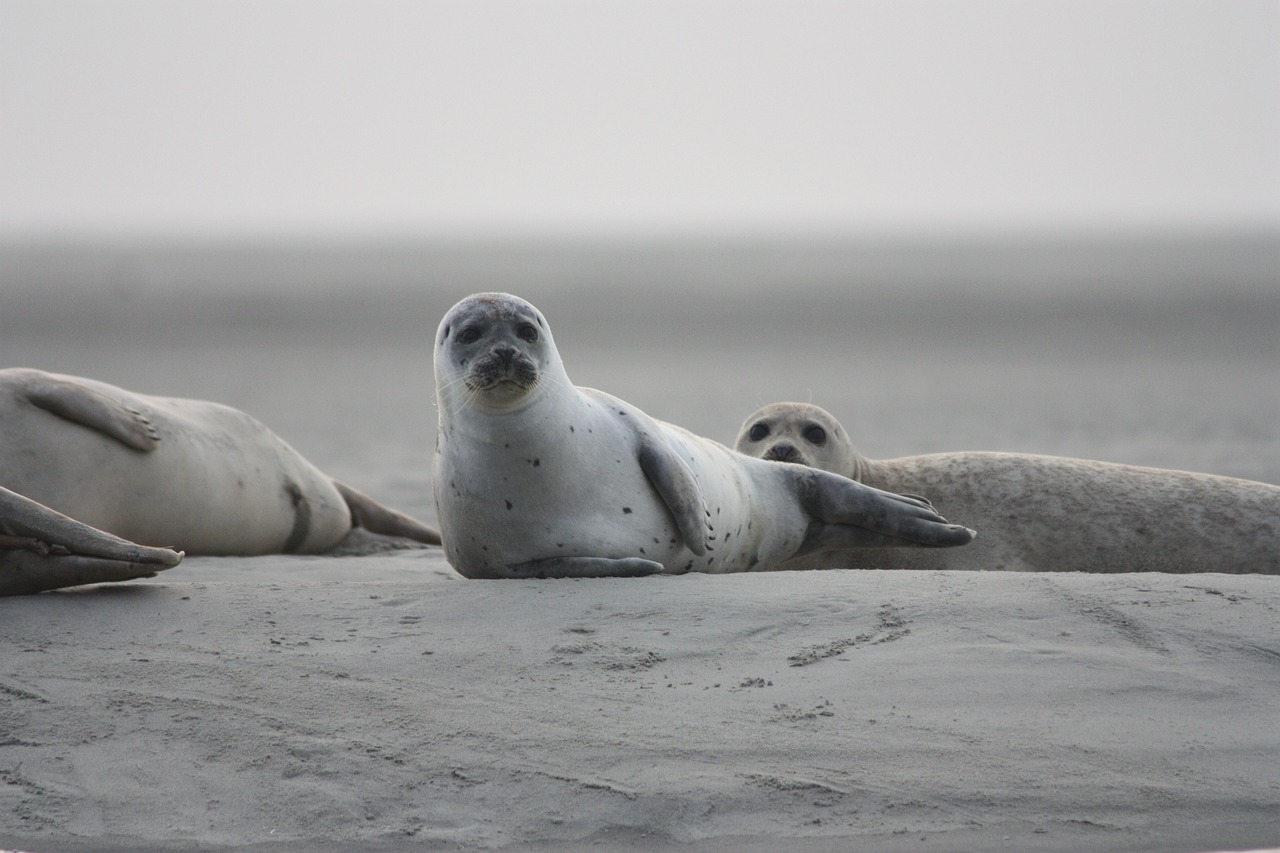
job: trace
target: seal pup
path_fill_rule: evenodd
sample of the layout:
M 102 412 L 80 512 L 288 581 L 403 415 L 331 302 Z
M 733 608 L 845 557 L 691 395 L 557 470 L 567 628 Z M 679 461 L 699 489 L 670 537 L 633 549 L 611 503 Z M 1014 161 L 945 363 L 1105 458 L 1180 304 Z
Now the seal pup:
M 184 554 L 169 549 L 140 546 L 76 521 L 0 486 L 0 596 L 27 594 L 76 585 L 129 580 L 152 576 L 179 563 Z
M 945 551 L 847 551 L 804 558 L 785 568 L 939 569 L 1110 572 L 1167 572 L 1280 573 L 1280 486 L 1221 476 L 1060 457 L 1015 453 L 957 452 L 872 461 L 859 453 L 838 420 L 820 407 L 800 403 L 774 403 L 747 417 L 736 438 L 736 449 L 753 457 L 830 471 L 881 489 L 925 493 L 981 531 L 981 536 L 968 548 Z
M 202 555 L 315 554 L 335 547 L 357 526 L 376 534 L 439 544 L 439 532 L 328 477 L 257 420 L 236 409 L 213 402 L 142 395 L 90 379 L 17 368 L 0 371 L 0 485 L 42 505 L 98 529 L 144 545 L 167 546 Z
M 632 405 L 600 391 L 571 385 L 545 318 L 532 304 L 510 294 L 486 293 L 467 297 L 451 308 L 438 327 L 434 356 L 439 420 L 434 466 L 434 488 L 446 555 L 455 569 L 469 578 L 592 577 L 697 571 L 715 573 L 768 569 L 796 555 L 836 548 L 906 545 L 950 546 L 967 544 L 974 532 L 948 523 L 923 500 L 893 495 L 826 473 L 794 466 L 777 466 L 737 454 L 722 445 L 653 419 Z

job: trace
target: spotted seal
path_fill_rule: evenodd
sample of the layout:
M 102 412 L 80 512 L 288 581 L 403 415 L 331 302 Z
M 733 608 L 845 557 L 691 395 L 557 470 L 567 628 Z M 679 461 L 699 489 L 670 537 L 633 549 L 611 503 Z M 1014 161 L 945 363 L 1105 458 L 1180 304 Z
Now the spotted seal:
M 506 293 L 471 295 L 451 308 L 440 323 L 435 342 L 435 373 L 439 421 L 434 467 L 434 488 L 446 556 L 457 571 L 470 578 L 617 576 L 696 571 L 714 573 L 771 569 L 795 556 L 838 548 L 965 545 L 974 532 L 948 523 L 924 500 L 890 494 L 837 476 L 798 466 L 778 466 L 738 454 L 718 443 L 657 420 L 617 397 L 571 384 L 544 315 L 531 303 Z
M 968 548 L 947 550 L 845 551 L 801 558 L 787 568 L 940 569 L 1111 572 L 1169 572 L 1280 573 L 1280 486 L 1222 476 L 1061 457 L 1014 453 L 956 452 L 873 461 L 858 453 L 841 423 L 821 407 L 800 403 L 774 403 L 747 417 L 734 443 L 738 451 L 761 459 L 826 470 L 881 489 L 923 493 L 982 532 Z

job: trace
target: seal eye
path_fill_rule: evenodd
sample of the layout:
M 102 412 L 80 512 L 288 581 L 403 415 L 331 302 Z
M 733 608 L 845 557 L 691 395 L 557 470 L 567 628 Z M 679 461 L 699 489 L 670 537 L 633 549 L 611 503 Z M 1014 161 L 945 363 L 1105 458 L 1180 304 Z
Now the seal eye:
M 538 331 L 532 324 L 524 323 L 517 328 L 517 335 L 524 341 L 532 343 L 538 341 Z
M 821 426 L 813 425 L 804 430 L 803 434 L 806 440 L 815 445 L 820 446 L 824 445 L 827 439 L 827 435 L 825 431 Z
M 473 343 L 481 337 L 481 331 L 476 327 L 472 326 L 464 329 L 459 333 L 457 339 L 460 343 L 467 344 Z
M 757 423 L 751 427 L 749 434 L 750 440 L 758 442 L 767 437 L 770 433 L 769 427 L 763 423 Z

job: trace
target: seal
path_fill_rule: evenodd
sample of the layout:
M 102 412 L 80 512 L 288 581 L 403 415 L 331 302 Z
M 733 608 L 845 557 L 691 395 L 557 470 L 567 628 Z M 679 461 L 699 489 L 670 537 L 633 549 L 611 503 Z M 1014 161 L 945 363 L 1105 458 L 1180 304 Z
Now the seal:
M 829 412 L 807 403 L 774 403 L 746 418 L 734 445 L 739 451 L 757 458 L 826 470 L 881 489 L 923 492 L 979 529 L 982 535 L 968 548 L 945 551 L 843 552 L 803 558 L 785 568 L 921 569 L 1184 573 L 1203 572 L 1280 574 L 1280 486 L 1222 476 L 1061 457 L 1015 453 L 957 452 L 872 461 L 858 453 L 844 428 Z
M 447 312 L 438 329 L 434 355 L 439 421 L 433 470 L 435 495 L 446 555 L 455 569 L 469 578 L 596 577 L 697 571 L 715 573 L 769 569 L 795 556 L 834 548 L 964 545 L 974 534 L 965 527 L 947 524 L 925 500 L 889 494 L 831 474 L 797 466 L 778 466 L 737 454 L 722 445 L 654 419 L 619 398 L 570 383 L 545 317 L 531 303 L 510 294 L 484 293 L 465 298 Z
M 142 395 L 89 379 L 18 368 L 0 370 L 0 484 L 13 492 L 98 530 L 144 545 L 171 547 L 199 555 L 315 554 L 335 547 L 356 527 L 384 536 L 402 537 L 429 544 L 440 544 L 439 532 L 323 474 L 265 425 L 237 409 L 207 401 Z
M 0 596 L 27 594 L 76 585 L 122 581 L 154 576 L 158 572 L 176 566 L 184 555 L 169 549 L 140 546 L 79 522 L 0 486 Z

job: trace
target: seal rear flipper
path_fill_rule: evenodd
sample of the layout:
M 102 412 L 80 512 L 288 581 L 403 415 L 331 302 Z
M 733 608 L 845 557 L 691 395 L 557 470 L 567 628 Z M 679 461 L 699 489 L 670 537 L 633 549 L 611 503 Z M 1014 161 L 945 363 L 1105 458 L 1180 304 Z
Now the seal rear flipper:
M 74 554 L 42 555 L 29 551 L 0 551 L 0 596 L 32 594 L 50 590 L 89 584 L 110 583 L 152 577 L 169 566 L 159 566 L 153 563 L 143 563 Z
M 376 534 L 406 538 L 432 545 L 440 545 L 442 541 L 439 531 L 407 515 L 382 505 L 360 491 L 334 480 L 334 484 L 349 508 L 354 525 Z
M 184 555 L 171 549 L 143 546 L 80 522 L 5 488 L 0 487 L 0 530 L 15 537 L 7 547 L 31 550 L 30 540 L 37 540 L 71 555 L 101 558 L 105 560 L 148 565 L 147 571 L 156 571 L 177 565 Z
M 836 547 L 874 547 L 907 546 L 952 547 L 966 544 L 974 538 L 974 531 L 959 525 L 950 524 L 930 506 L 927 500 L 888 493 L 840 476 L 819 470 L 799 468 L 792 474 L 799 479 L 798 492 L 803 507 L 819 527 L 809 533 L 806 542 L 815 537 L 830 543 L 816 546 L 825 549 Z
M 127 399 L 116 399 L 97 390 L 68 379 L 37 373 L 24 382 L 23 396 L 33 405 L 52 414 L 103 434 L 137 451 L 146 452 L 154 450 L 160 440 L 159 432 L 142 413 L 141 409 Z
M 664 572 L 663 564 L 654 561 L 637 558 L 558 557 L 531 561 L 506 567 L 508 577 L 515 579 L 561 578 L 640 577 Z
M 707 554 L 709 532 L 707 507 L 703 494 L 691 469 L 667 444 L 646 433 L 641 435 L 638 456 L 640 467 L 672 515 L 686 547 L 696 555 L 701 556 Z

